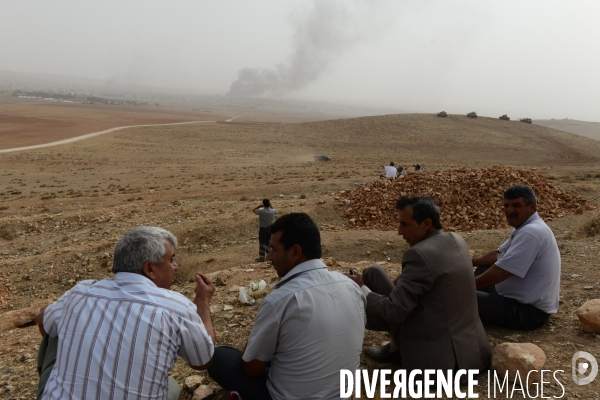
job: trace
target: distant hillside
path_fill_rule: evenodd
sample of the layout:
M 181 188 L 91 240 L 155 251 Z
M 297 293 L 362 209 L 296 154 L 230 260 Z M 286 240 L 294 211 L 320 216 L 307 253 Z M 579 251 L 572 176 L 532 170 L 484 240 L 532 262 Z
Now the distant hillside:
M 549 120 L 534 120 L 534 124 L 543 126 L 579 135 L 600 141 L 600 123 L 574 120 L 570 119 L 563 119 L 559 120 L 555 119 Z
M 284 125 L 265 129 L 283 134 L 283 137 L 295 137 L 299 143 L 312 143 L 312 147 L 318 147 L 317 154 L 336 153 L 336 157 L 371 158 L 377 156 L 380 161 L 401 160 L 404 164 L 417 162 L 426 163 L 430 165 L 449 162 L 458 165 L 479 162 L 487 164 L 536 165 L 549 164 L 600 163 L 600 141 L 541 126 L 514 121 L 503 121 L 496 118 L 481 117 L 474 119 L 461 115 L 449 115 L 445 119 L 432 114 L 398 114 L 379 116 Z

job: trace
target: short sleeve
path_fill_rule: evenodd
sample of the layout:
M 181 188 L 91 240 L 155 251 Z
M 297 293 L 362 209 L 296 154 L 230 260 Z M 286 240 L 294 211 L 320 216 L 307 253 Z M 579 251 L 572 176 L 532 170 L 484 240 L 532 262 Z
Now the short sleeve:
M 180 323 L 181 346 L 178 353 L 187 364 L 194 366 L 201 366 L 207 364 L 214 354 L 214 344 L 203 323 L 193 307 L 190 305 L 187 309 L 187 318 L 182 317 Z
M 523 279 L 539 253 L 540 245 L 537 239 L 532 235 L 526 232 L 524 232 L 514 238 L 513 238 L 509 246 L 502 245 L 499 250 L 500 251 L 499 258 L 496 264 L 498 267 L 515 275 Z
M 44 311 L 43 322 L 44 331 L 51 337 L 58 337 L 58 330 L 59 322 L 62 317 L 65 307 L 70 296 L 71 290 L 69 290 L 62 295 L 57 301 L 47 306 Z
M 273 307 L 270 303 L 263 301 L 258 311 L 255 323 L 249 337 L 247 346 L 242 358 L 244 361 L 249 362 L 254 360 L 267 361 L 275 354 L 279 332 L 279 323 Z

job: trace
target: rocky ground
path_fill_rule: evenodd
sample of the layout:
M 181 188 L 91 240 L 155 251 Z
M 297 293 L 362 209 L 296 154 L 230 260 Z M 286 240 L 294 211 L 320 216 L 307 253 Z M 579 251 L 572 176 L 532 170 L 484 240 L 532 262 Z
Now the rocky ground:
M 114 245 L 122 234 L 136 225 L 158 225 L 173 231 L 181 242 L 176 254 L 181 266 L 173 288 L 191 297 L 194 285 L 189 281 L 197 269 L 210 274 L 220 282 L 211 306 L 219 344 L 243 347 L 251 329 L 257 308 L 238 303 L 238 287 L 262 279 L 271 284 L 276 276 L 268 263 L 252 264 L 257 254 L 256 217 L 250 212 L 266 196 L 280 212 L 303 211 L 311 214 L 322 230 L 325 258 L 334 257 L 331 269 L 363 268 L 373 262 L 382 262 L 392 276 L 400 271 L 399 263 L 407 247 L 394 231 L 353 228 L 338 198 L 341 190 L 353 190 L 378 178 L 381 164 L 391 161 L 407 166 L 419 160 L 428 172 L 459 167 L 480 168 L 500 164 L 527 170 L 534 168 L 561 190 L 581 196 L 596 205 L 600 194 L 600 152 L 595 142 L 583 142 L 561 133 L 551 136 L 549 130 L 516 122 L 477 120 L 478 129 L 450 116 L 442 122 L 428 116 L 387 116 L 305 124 L 249 125 L 216 124 L 212 126 L 134 129 L 56 148 L 0 155 L 0 313 L 6 322 L 6 313 L 27 308 L 43 300 L 54 300 L 80 280 L 108 277 Z M 585 210 L 579 215 L 565 215 L 550 222 L 563 256 L 560 310 L 545 327 L 529 333 L 485 327 L 492 346 L 505 342 L 533 342 L 546 352 L 546 369 L 566 371 L 561 375 L 567 398 L 600 398 L 600 380 L 579 388 L 571 381 L 571 356 L 580 349 L 600 357 L 600 335 L 582 332 L 574 311 L 589 299 L 600 298 L 599 240 L 584 227 L 596 217 L 596 211 Z M 0 399 L 31 399 L 34 395 L 37 382 L 35 359 L 40 337 L 36 326 L 6 327 L 0 330 Z M 509 228 L 461 231 L 475 256 L 497 247 L 509 235 Z M 181 384 L 189 375 L 201 375 L 211 384 L 206 376 L 190 369 L 179 360 L 172 374 Z M 384 333 L 367 332 L 365 346 L 378 346 L 387 339 Z M 333 161 L 320 163 L 312 161 L 315 154 L 328 154 Z M 480 378 L 478 392 L 487 397 L 487 377 Z M 559 385 L 548 385 L 545 395 L 560 396 Z M 383 367 L 361 359 L 361 368 L 374 369 Z M 192 398 L 191 393 L 182 390 L 182 398 Z M 449 146 L 431 146 L 437 140 Z

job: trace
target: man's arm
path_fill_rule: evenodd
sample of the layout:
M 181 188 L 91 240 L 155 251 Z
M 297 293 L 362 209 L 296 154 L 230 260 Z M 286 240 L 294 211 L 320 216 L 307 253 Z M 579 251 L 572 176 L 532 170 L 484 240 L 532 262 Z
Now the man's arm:
M 195 277 L 197 285 L 195 291 L 196 295 L 194 301 L 193 301 L 197 308 L 197 313 L 204 325 L 207 332 L 211 338 L 214 346 L 216 342 L 216 337 L 210 313 L 210 300 L 216 289 L 214 285 L 208 277 L 198 272 Z M 198 370 L 204 370 L 208 368 L 212 362 L 212 357 L 206 364 L 199 366 L 194 366 L 190 365 L 191 368 Z
M 261 205 L 259 205 L 252 210 L 253 213 L 256 213 L 257 210 L 263 207 L 262 203 Z
M 257 377 L 263 373 L 266 367 L 267 363 L 266 361 L 257 360 L 257 359 L 251 361 L 245 362 L 242 357 L 241 362 L 242 370 L 251 377 Z
M 475 278 L 476 289 L 479 289 L 495 285 L 507 279 L 513 275 L 513 274 L 499 267 L 494 263 L 489 269 L 482 274 L 476 277 Z
M 481 266 L 489 266 L 494 264 L 497 260 L 497 254 L 498 254 L 497 250 L 493 250 L 479 257 L 473 258 L 472 259 L 472 263 L 474 267 Z
M 393 291 L 387 296 L 377 294 L 373 292 L 368 294 L 367 299 L 367 315 L 387 321 L 402 322 L 418 304 L 422 296 L 429 292 L 434 284 L 435 277 L 420 251 L 411 248 L 405 252 L 403 259 L 403 267 L 401 275 L 395 280 L 396 284 Z
M 39 330 L 42 336 L 42 337 L 46 335 L 46 332 L 44 328 L 43 323 L 44 314 L 46 307 L 44 307 L 41 311 L 35 318 L 35 322 L 37 323 L 38 327 Z

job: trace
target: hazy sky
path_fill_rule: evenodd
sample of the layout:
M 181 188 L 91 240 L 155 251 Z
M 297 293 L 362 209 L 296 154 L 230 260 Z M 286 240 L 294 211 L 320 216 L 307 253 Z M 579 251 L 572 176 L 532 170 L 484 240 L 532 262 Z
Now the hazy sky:
M 482 115 L 495 116 L 506 113 L 513 118 L 571 118 L 600 122 L 600 23 L 600 2 L 596 0 L 557 1 L 417 0 L 222 0 L 168 1 L 0 0 L 0 69 L 24 72 L 44 72 L 169 88 L 199 94 L 231 94 L 322 100 L 421 112 L 445 111 L 456 113 L 475 111 Z

